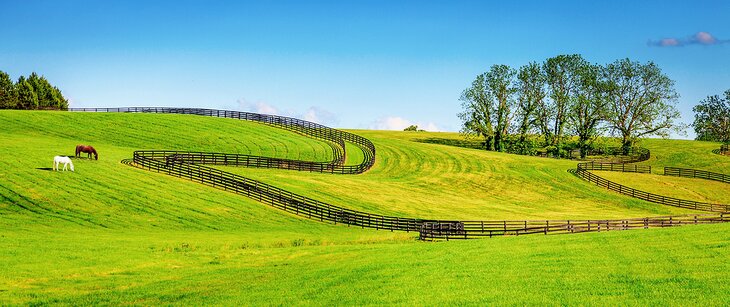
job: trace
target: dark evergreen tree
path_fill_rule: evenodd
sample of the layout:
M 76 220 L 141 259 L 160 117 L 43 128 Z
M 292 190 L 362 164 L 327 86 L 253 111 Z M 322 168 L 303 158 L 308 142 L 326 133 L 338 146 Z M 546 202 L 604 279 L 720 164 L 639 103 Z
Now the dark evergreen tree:
M 16 108 L 17 102 L 17 93 L 15 85 L 10 77 L 6 72 L 0 71 L 0 109 L 12 109 Z

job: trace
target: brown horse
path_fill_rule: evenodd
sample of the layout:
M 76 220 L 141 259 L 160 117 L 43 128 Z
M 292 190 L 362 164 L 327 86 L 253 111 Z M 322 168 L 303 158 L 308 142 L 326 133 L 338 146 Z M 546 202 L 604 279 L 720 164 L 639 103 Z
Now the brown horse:
M 80 153 L 88 153 L 87 157 L 90 158 L 93 153 L 95 160 L 98 160 L 98 154 L 94 147 L 85 145 L 78 145 L 77 144 L 75 154 L 76 152 L 76 157 L 80 157 Z

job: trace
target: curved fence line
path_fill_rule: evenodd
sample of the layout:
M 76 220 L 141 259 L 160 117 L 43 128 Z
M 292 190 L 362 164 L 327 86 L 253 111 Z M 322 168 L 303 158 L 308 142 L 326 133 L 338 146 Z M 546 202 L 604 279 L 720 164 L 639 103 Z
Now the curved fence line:
M 417 231 L 421 240 L 450 239 L 462 239 L 503 235 L 548 234 L 573 233 L 675 226 L 694 224 L 730 222 L 730 216 L 724 213 L 637 218 L 617 220 L 545 220 L 503 221 L 464 221 L 424 219 L 381 215 L 354 210 L 322 202 L 255 180 L 210 167 L 204 164 L 286 169 L 304 171 L 343 174 L 359 174 L 371 168 L 375 160 L 375 147 L 368 139 L 353 134 L 305 121 L 286 117 L 234 111 L 185 108 L 160 108 L 130 107 L 126 108 L 73 108 L 68 110 L 79 112 L 108 112 L 186 114 L 240 119 L 254 121 L 292 131 L 329 142 L 333 148 L 333 160 L 329 162 L 315 162 L 248 155 L 204 152 L 155 150 L 144 150 L 134 151 L 132 159 L 122 160 L 124 164 L 189 180 L 239 194 L 291 213 L 316 220 L 344 224 L 351 226 L 397 231 Z M 651 168 L 612 163 L 594 163 L 586 163 L 582 170 L 588 172 L 586 168 L 645 173 L 651 172 Z M 362 164 L 345 166 L 345 141 L 352 142 L 363 151 L 364 158 Z M 639 151 L 628 160 L 636 162 L 648 159 L 649 152 Z
M 605 163 L 592 163 L 578 163 L 575 174 L 584 179 L 597 185 L 619 193 L 625 195 L 660 204 L 688 209 L 715 212 L 730 212 L 730 205 L 708 203 L 682 199 L 651 193 L 635 189 L 606 179 L 590 172 L 592 170 L 651 174 L 651 166 L 647 166 Z M 726 175 L 697 170 L 673 168 L 665 168 L 665 175 L 689 177 L 715 180 L 729 183 L 730 177 Z
M 696 178 L 717 181 L 730 184 L 730 175 L 720 173 L 712 172 L 701 170 L 681 168 L 671 167 L 664 167 L 664 175 L 667 176 L 683 177 L 688 178 Z
M 179 154 L 180 161 L 189 160 L 208 161 L 212 159 L 217 162 L 216 156 L 224 161 L 229 157 L 237 156 L 239 161 L 246 161 L 250 165 L 259 165 L 260 167 L 279 168 L 308 171 L 325 171 L 330 173 L 347 174 L 359 174 L 369 169 L 375 162 L 375 147 L 369 140 L 360 136 L 347 132 L 327 127 L 319 124 L 290 117 L 235 111 L 209 109 L 189 108 L 142 107 L 123 107 L 119 108 L 70 108 L 69 111 L 78 112 L 108 112 L 131 113 L 150 113 L 183 114 L 228 118 L 258 122 L 302 134 L 306 136 L 325 141 L 333 148 L 333 160 L 328 162 L 321 162 L 294 160 L 248 155 L 222 154 L 180 151 L 176 152 L 158 150 L 144 151 L 137 151 L 138 156 L 147 156 L 151 158 L 167 158 L 167 154 Z M 345 157 L 345 141 L 351 142 L 361 149 L 364 157 L 362 163 L 355 165 L 344 165 Z

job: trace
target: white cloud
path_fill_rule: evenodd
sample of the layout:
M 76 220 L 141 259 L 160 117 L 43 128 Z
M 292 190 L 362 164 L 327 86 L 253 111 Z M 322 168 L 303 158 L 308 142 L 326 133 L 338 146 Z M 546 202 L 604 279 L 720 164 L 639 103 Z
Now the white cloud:
M 717 45 L 721 44 L 730 43 L 730 40 L 722 40 L 718 39 L 711 34 L 707 32 L 702 31 L 695 34 L 685 38 L 666 38 L 656 41 L 649 41 L 649 46 L 666 47 L 676 47 L 688 45 Z
M 428 122 L 427 124 L 423 125 L 419 125 L 419 128 L 428 131 L 435 132 L 442 131 L 436 125 L 436 124 L 432 122 Z
M 703 32 L 697 32 L 694 37 L 696 41 L 702 44 L 713 44 L 717 42 L 717 39 L 710 34 L 711 33 Z
M 243 98 L 237 100 L 238 109 L 244 111 L 258 113 L 284 116 L 296 118 L 329 126 L 337 125 L 338 120 L 336 115 L 322 108 L 314 106 L 309 107 L 304 113 L 300 113 L 293 110 L 282 110 L 274 106 L 261 101 L 252 102 Z
M 371 125 L 370 129 L 381 130 L 402 130 L 411 125 L 412 124 L 409 120 L 399 117 L 386 117 L 377 120 Z
M 428 131 L 435 132 L 440 130 L 436 124 L 432 122 L 423 123 L 419 122 L 414 122 L 404 118 L 396 116 L 387 117 L 381 118 L 373 122 L 369 127 L 370 129 L 379 130 L 396 130 L 401 131 L 406 128 L 412 125 L 417 125 L 419 129 L 422 129 Z
M 278 109 L 262 101 L 252 102 L 242 98 L 237 100 L 238 108 L 244 111 L 258 113 L 276 115 L 282 115 Z
M 300 117 L 305 120 L 317 123 L 324 125 L 330 126 L 334 125 L 338 123 L 337 117 L 332 113 L 324 109 L 317 107 L 311 106 L 313 107 L 308 108 L 306 112 Z

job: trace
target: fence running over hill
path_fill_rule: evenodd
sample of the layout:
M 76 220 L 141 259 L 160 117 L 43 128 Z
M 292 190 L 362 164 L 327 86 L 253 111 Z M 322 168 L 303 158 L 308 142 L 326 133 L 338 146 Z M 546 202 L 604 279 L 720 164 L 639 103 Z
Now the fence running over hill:
M 530 234 L 560 234 L 620 230 L 657 228 L 678 226 L 692 224 L 705 224 L 730 222 L 730 214 L 723 213 L 715 214 L 683 215 L 625 219 L 597 220 L 564 220 L 522 221 L 464 221 L 459 224 L 449 224 L 425 222 L 419 237 L 423 240 L 446 239 L 461 239 L 510 235 L 516 236 Z
M 730 175 L 700 170 L 682 168 L 668 167 L 664 167 L 664 175 L 667 176 L 683 177 L 690 178 L 697 178 L 717 181 L 725 183 L 730 183 Z
M 664 205 L 696 210 L 715 212 L 730 212 L 730 205 L 717 204 L 713 204 L 682 199 L 660 195 L 639 190 L 614 182 L 610 181 L 592 173 L 591 170 L 608 171 L 651 174 L 651 167 L 647 166 L 591 162 L 589 163 L 579 163 L 575 173 L 580 177 L 601 187 L 629 196 L 641 199 L 647 201 Z M 683 169 L 685 177 L 689 177 L 689 171 L 694 171 L 697 175 L 692 178 L 707 178 L 701 177 L 700 174 L 713 174 L 727 177 L 726 175 L 695 170 Z M 722 177 L 712 177 L 716 179 Z
M 141 107 L 124 107 L 120 108 L 70 108 L 69 111 L 84 112 L 154 113 L 184 114 L 228 118 L 258 122 L 302 134 L 306 136 L 325 141 L 332 147 L 333 160 L 328 162 L 317 162 L 285 159 L 248 155 L 176 151 L 136 151 L 134 156 L 155 158 L 166 157 L 171 154 L 176 155 L 174 160 L 181 162 L 190 162 L 220 164 L 227 164 L 228 160 L 235 160 L 241 166 L 276 168 L 344 174 L 359 174 L 369 169 L 375 162 L 375 147 L 369 140 L 360 136 L 311 122 L 289 117 L 245 112 L 209 109 L 187 108 Z M 345 141 L 351 142 L 362 150 L 364 158 L 361 164 L 354 165 L 344 165 L 345 155 Z
M 85 112 L 110 112 L 184 114 L 230 118 L 253 121 L 288 130 L 328 142 L 333 148 L 333 160 L 329 162 L 317 162 L 274 158 L 250 155 L 184 151 L 148 150 L 135 151 L 131 160 L 123 160 L 125 164 L 190 180 L 239 194 L 294 214 L 317 220 L 344 224 L 351 226 L 398 231 L 418 231 L 422 240 L 447 239 L 461 239 L 502 235 L 546 234 L 572 233 L 674 226 L 694 224 L 730 222 L 726 213 L 656 217 L 615 220 L 509 221 L 462 221 L 425 219 L 389 216 L 358 211 L 322 202 L 255 180 L 206 166 L 205 164 L 269 168 L 340 174 L 360 174 L 372 167 L 375 161 L 375 146 L 367 139 L 350 133 L 294 118 L 245 112 L 205 109 L 179 108 L 130 107 L 126 108 L 72 108 L 68 111 Z M 659 196 L 663 204 L 676 205 L 669 198 L 635 190 L 606 180 L 592 174 L 589 170 L 605 170 L 638 173 L 651 173 L 651 167 L 611 163 L 591 163 L 580 163 L 576 174 L 590 181 L 618 192 L 636 197 L 646 194 L 646 200 L 657 200 Z M 359 165 L 343 165 L 346 157 L 345 141 L 353 143 L 363 151 L 364 160 Z M 635 151 L 626 161 L 643 161 L 649 158 L 649 151 Z M 694 209 L 702 210 L 704 204 L 694 202 Z M 709 207 L 710 211 L 723 211 L 718 207 Z M 679 205 L 690 206 L 678 199 Z

